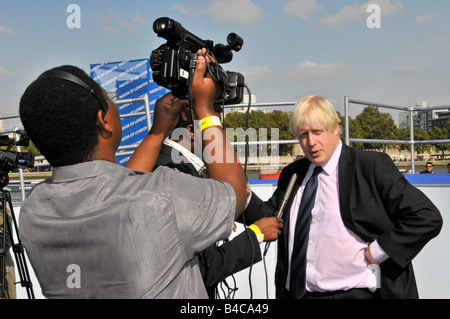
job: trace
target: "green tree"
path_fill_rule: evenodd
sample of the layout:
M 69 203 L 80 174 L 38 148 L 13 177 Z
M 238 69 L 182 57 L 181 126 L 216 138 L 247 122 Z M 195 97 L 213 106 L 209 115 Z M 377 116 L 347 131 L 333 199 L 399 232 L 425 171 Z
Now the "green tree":
M 435 127 L 430 131 L 430 139 L 435 140 L 448 140 L 450 137 L 450 120 L 447 120 L 446 124 L 443 128 Z M 445 152 L 446 151 L 450 150 L 450 144 L 448 143 L 440 143 L 433 146 L 437 149 L 436 150 L 441 151 L 441 154 L 442 158 L 444 158 Z
M 359 139 L 363 139 L 364 137 L 364 133 L 361 127 L 360 123 L 357 119 L 353 119 L 349 116 L 349 138 L 352 139 L 358 138 Z M 341 134 L 341 139 L 344 143 L 345 141 L 345 116 L 341 115 L 340 112 L 337 111 L 338 116 L 340 120 Z M 351 146 L 358 149 L 364 149 L 364 144 L 362 143 L 350 143 L 350 147 Z
M 39 150 L 37 148 L 31 140 L 29 144 L 30 145 L 26 148 L 26 152 L 31 152 L 35 154 L 35 156 L 41 156 L 41 154 Z
M 296 138 L 289 132 L 289 113 L 276 110 L 270 113 L 263 112 L 263 111 L 258 110 L 249 112 L 248 126 L 252 131 L 256 133 L 255 139 L 259 141 L 264 138 L 259 134 L 263 132 L 259 129 L 266 129 L 267 139 L 268 141 L 275 140 L 291 140 Z M 240 141 L 244 141 L 246 132 L 246 113 L 236 112 L 231 112 L 226 115 L 224 122 L 224 128 L 226 131 L 228 139 L 233 142 Z M 283 144 L 279 146 L 279 154 L 284 155 L 290 152 L 293 147 L 291 144 L 287 145 Z M 278 138 L 272 137 L 272 129 L 278 129 Z M 233 130 L 226 130 L 228 129 L 235 129 Z M 233 133 L 234 137 L 230 135 Z
M 266 120 L 265 124 L 268 130 L 269 139 L 272 139 L 271 130 L 273 128 L 278 128 L 278 139 L 282 141 L 289 140 L 296 140 L 295 136 L 290 132 L 289 127 L 289 122 L 290 120 L 289 113 L 280 111 L 281 110 L 276 110 L 271 113 L 266 114 Z M 292 144 L 280 144 L 279 149 L 280 155 L 286 155 L 292 152 L 293 146 Z
M 359 123 L 360 129 L 358 128 L 358 124 L 354 123 L 355 129 L 358 129 L 358 133 L 359 135 L 361 130 L 363 133 L 364 139 L 394 140 L 396 140 L 398 135 L 398 130 L 392 117 L 390 113 L 383 113 L 379 111 L 378 107 L 372 106 L 368 106 L 364 108 L 362 113 L 356 116 L 356 119 Z M 365 149 L 381 149 L 386 150 L 387 146 L 386 144 L 376 143 L 368 143 L 363 145 Z

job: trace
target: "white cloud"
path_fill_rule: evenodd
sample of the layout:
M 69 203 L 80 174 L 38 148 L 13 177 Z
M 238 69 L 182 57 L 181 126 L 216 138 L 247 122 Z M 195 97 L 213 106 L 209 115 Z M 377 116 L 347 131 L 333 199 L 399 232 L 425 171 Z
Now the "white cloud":
M 252 2 L 252 0 L 213 0 L 208 8 L 195 9 L 189 8 L 179 3 L 170 5 L 169 9 L 178 11 L 184 15 L 189 15 L 193 14 L 199 16 L 206 16 L 204 15 L 212 16 L 217 23 L 228 25 L 253 25 L 263 21 L 263 10 Z
M 135 31 L 137 29 L 138 25 L 147 24 L 147 20 L 141 16 L 137 15 L 132 17 L 122 17 L 119 13 L 115 13 L 109 10 L 107 15 L 97 15 L 97 20 L 101 25 L 103 30 L 110 32 L 115 32 L 119 30 L 131 31 Z
M 136 24 L 147 24 L 147 20 L 141 16 L 139 15 L 132 17 L 132 21 Z
M 18 78 L 18 76 L 9 71 L 5 68 L 1 66 L 0 67 L 0 77 L 13 78 Z
M 320 64 L 310 61 L 306 61 L 296 65 L 292 70 L 286 73 L 286 77 L 293 80 L 308 81 L 313 80 L 332 79 L 348 77 L 354 73 L 344 64 L 338 63 L 330 63 Z
M 319 19 L 319 23 L 320 22 L 327 25 L 341 25 L 346 23 L 350 21 L 354 21 L 363 20 L 367 19 L 368 15 L 366 11 L 367 6 L 372 4 L 376 4 L 380 6 L 382 16 L 391 16 L 396 14 L 403 10 L 404 6 L 403 2 L 397 1 L 394 3 L 389 0 L 374 0 L 366 3 L 362 5 L 356 4 L 352 6 L 346 6 L 339 11 L 336 15 L 324 17 Z
M 425 25 L 431 23 L 434 19 L 434 15 L 430 14 L 431 15 L 421 16 L 417 16 L 415 19 L 414 23 L 417 25 Z
M 274 73 L 274 71 L 268 67 L 263 65 L 256 65 L 258 66 L 254 66 L 248 67 L 242 70 L 242 74 L 244 75 L 245 79 L 246 82 L 250 82 L 258 80 L 264 80 L 270 78 Z
M 17 32 L 12 29 L 6 27 L 0 26 L 0 33 L 5 34 L 10 36 L 14 36 L 17 35 Z
M 322 5 L 321 7 L 315 0 L 291 0 L 283 9 L 283 13 L 294 16 L 298 17 L 300 19 L 308 19 L 311 12 L 322 9 Z
M 186 15 L 190 14 L 190 10 L 183 5 L 181 4 L 173 4 L 168 8 L 171 10 L 176 10 L 180 12 L 181 14 Z
M 206 11 L 206 13 L 212 15 L 216 21 L 221 24 L 242 25 L 253 25 L 259 23 L 263 21 L 263 10 L 252 2 L 251 0 L 214 0 L 211 5 Z

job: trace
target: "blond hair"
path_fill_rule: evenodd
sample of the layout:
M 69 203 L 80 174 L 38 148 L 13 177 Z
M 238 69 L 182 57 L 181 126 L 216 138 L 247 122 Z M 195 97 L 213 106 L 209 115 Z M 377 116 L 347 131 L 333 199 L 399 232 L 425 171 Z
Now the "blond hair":
M 299 99 L 294 108 L 290 121 L 290 131 L 298 138 L 297 130 L 299 126 L 308 128 L 325 129 L 334 129 L 340 121 L 338 116 L 332 104 L 325 98 L 318 96 L 307 96 Z

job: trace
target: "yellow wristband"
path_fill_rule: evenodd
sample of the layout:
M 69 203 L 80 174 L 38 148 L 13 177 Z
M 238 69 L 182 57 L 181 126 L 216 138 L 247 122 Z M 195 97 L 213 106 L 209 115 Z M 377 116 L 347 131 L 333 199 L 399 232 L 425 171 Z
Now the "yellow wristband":
M 204 118 L 201 120 L 200 121 L 201 129 L 202 131 L 209 127 L 214 126 L 222 126 L 219 117 L 215 116 L 209 116 L 205 118 Z
M 252 230 L 255 234 L 257 238 L 259 243 L 262 243 L 264 240 L 264 234 L 262 234 L 259 228 L 259 227 L 254 224 L 251 225 L 247 227 Z

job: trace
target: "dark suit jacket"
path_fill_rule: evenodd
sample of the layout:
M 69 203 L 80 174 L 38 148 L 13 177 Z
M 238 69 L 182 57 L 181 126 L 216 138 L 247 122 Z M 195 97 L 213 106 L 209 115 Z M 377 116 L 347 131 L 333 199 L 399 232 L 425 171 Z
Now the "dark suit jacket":
M 248 267 L 253 264 L 262 260 L 261 250 L 256 235 L 252 230 L 247 229 L 240 234 L 219 246 L 213 245 L 198 253 L 200 271 L 209 296 L 212 300 L 215 295 L 214 291 L 217 285 L 231 275 Z M 181 172 L 200 177 L 194 166 L 185 158 L 180 154 L 183 159 L 182 163 L 174 163 L 171 158 L 171 153 L 173 148 L 164 144 L 155 165 L 155 169 L 159 166 L 167 166 L 178 170 Z
M 367 242 L 373 242 L 376 238 L 380 245 L 390 258 L 381 264 L 381 288 L 377 290 L 375 297 L 386 298 L 418 298 L 418 294 L 411 261 L 430 239 L 438 235 L 442 226 L 442 218 L 437 208 L 423 193 L 409 183 L 399 171 L 387 154 L 375 152 L 364 152 L 343 145 L 338 167 L 340 211 L 345 226 Z M 297 191 L 308 169 L 310 162 L 305 157 L 288 165 L 281 173 L 277 188 L 273 195 L 266 203 L 253 194 L 251 201 L 245 212 L 245 218 L 250 223 L 262 216 L 273 216 L 282 200 L 291 176 L 294 172 L 298 173 L 298 178 L 284 212 L 284 227 L 278 241 L 278 257 L 275 278 L 277 297 L 280 297 L 284 290 L 288 266 L 288 244 L 289 214 L 291 205 Z
M 198 173 L 193 164 L 190 163 L 188 159 L 184 157 L 181 153 L 178 153 L 183 162 L 179 163 L 175 163 L 172 159 L 171 153 L 174 149 L 170 146 L 163 144 L 161 148 L 160 153 L 155 164 L 154 169 L 155 169 L 159 166 L 164 166 L 177 169 L 178 171 L 195 176 L 200 177 L 199 173 Z

